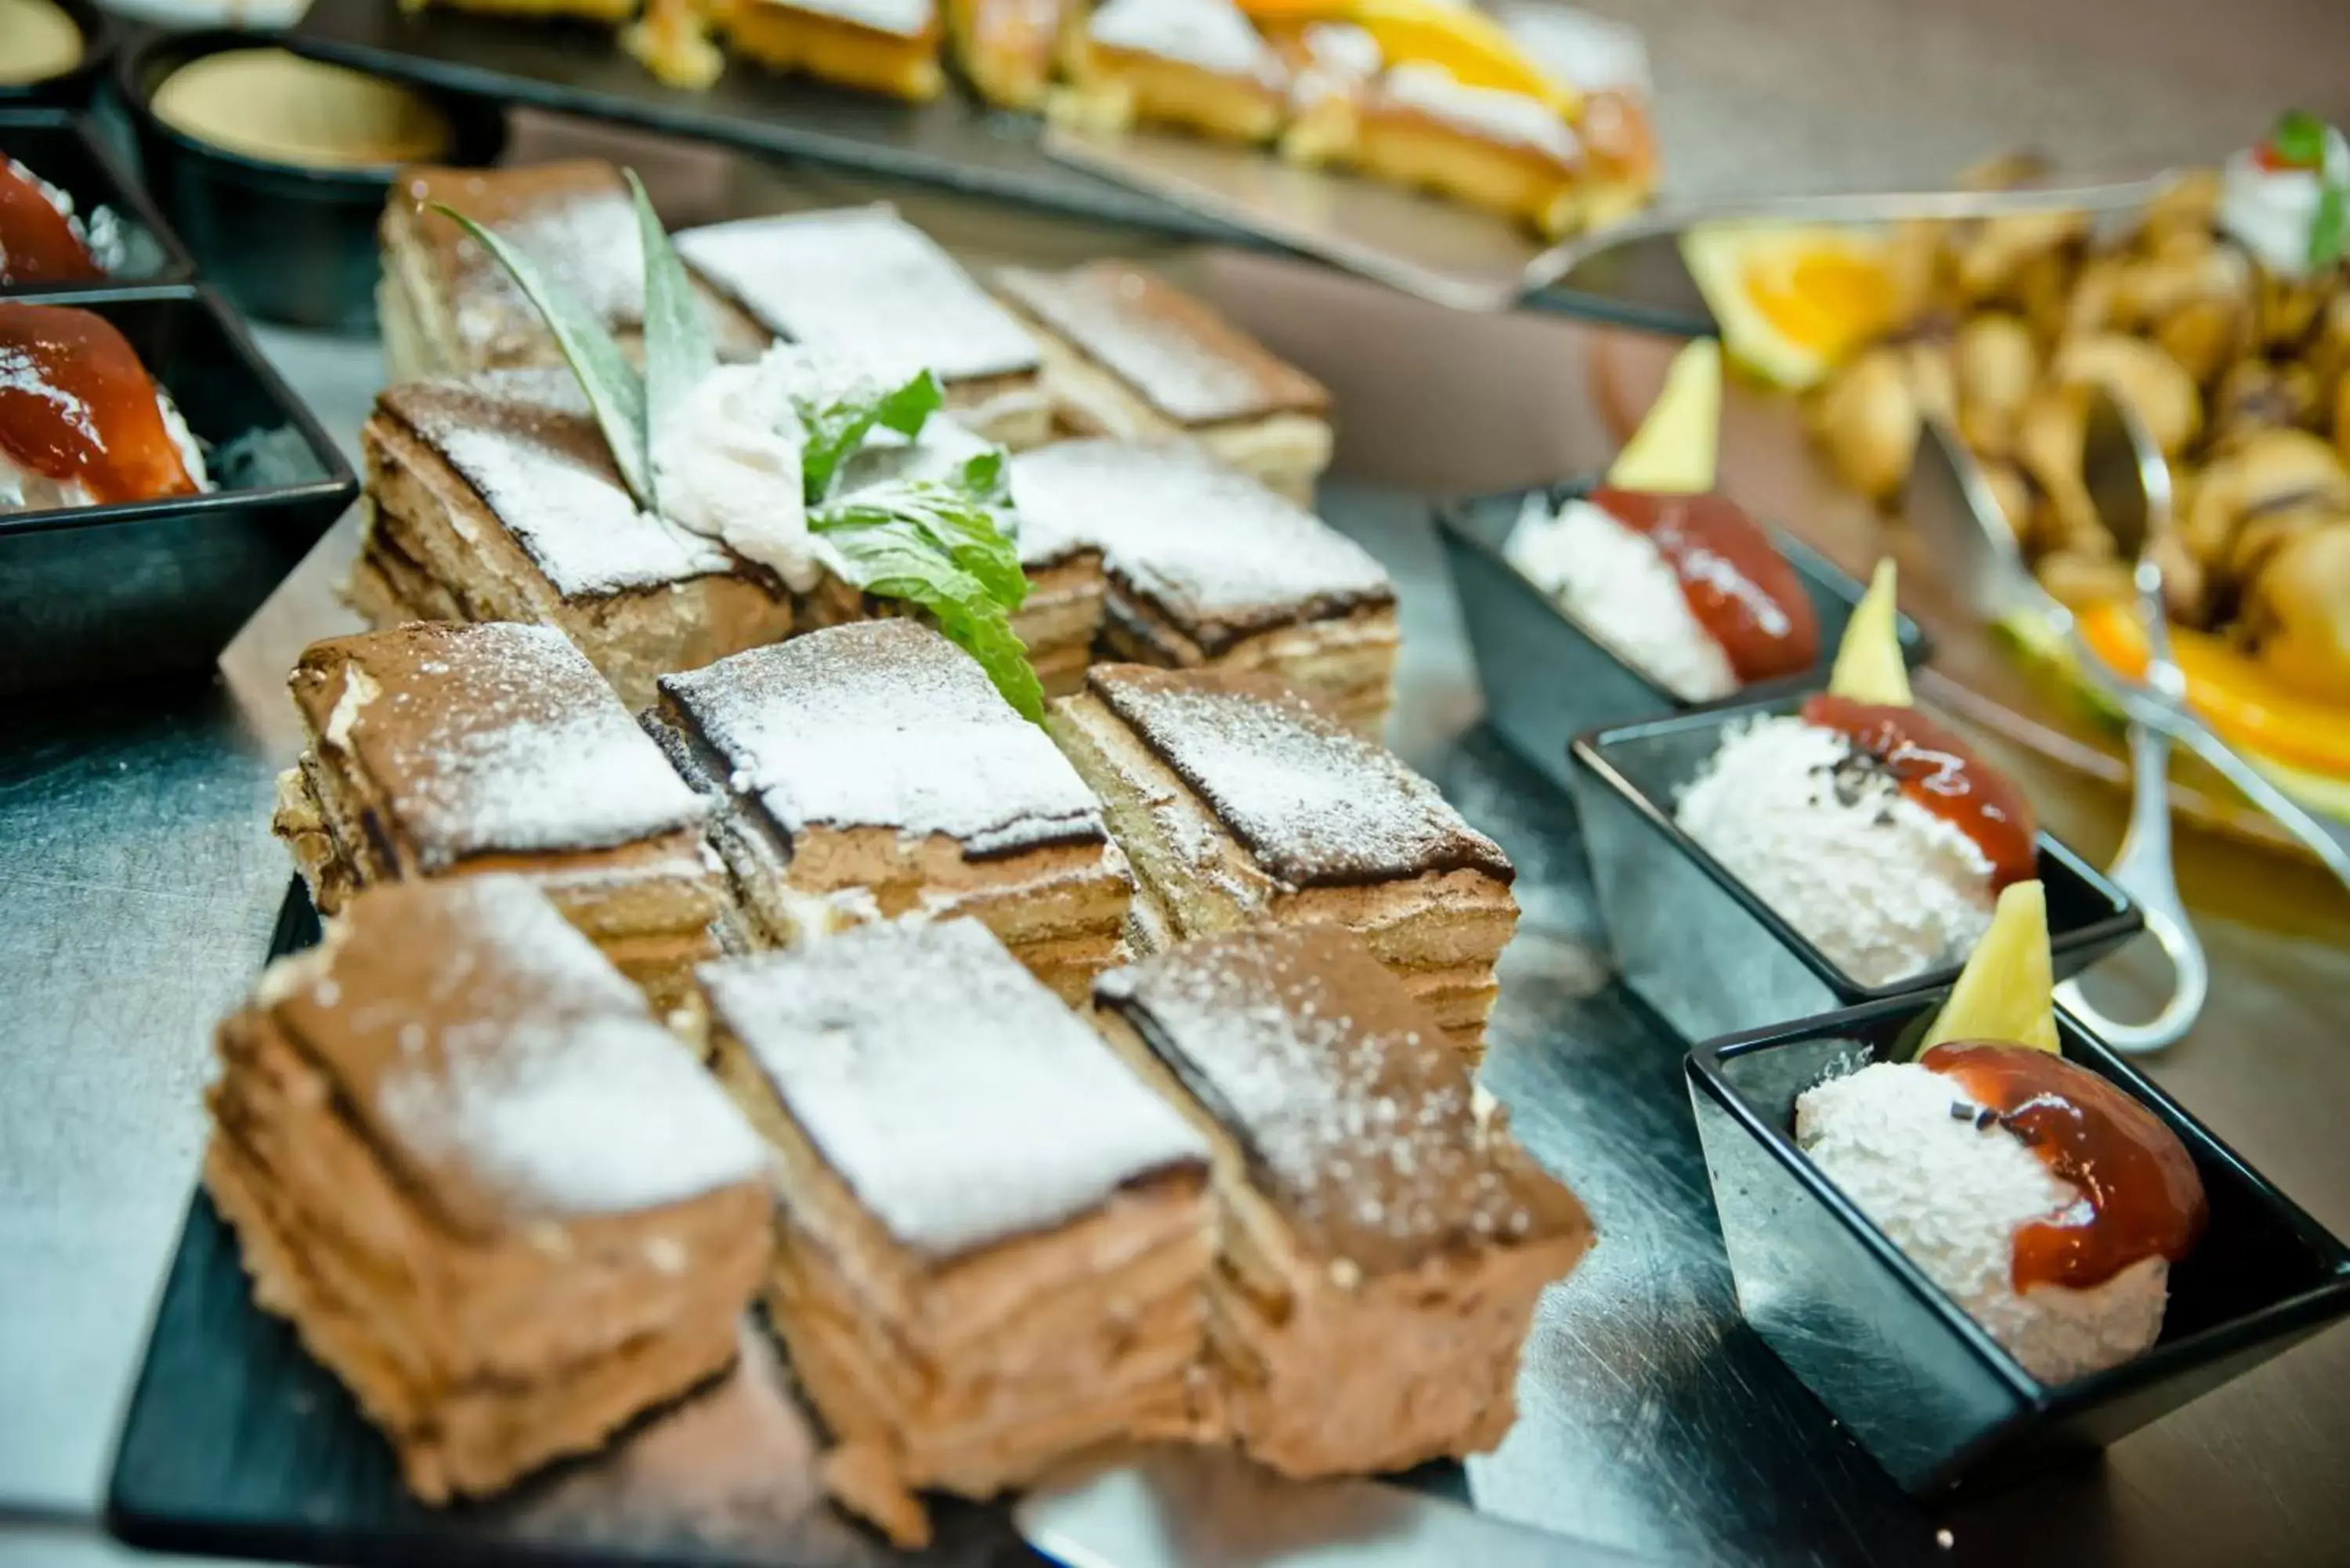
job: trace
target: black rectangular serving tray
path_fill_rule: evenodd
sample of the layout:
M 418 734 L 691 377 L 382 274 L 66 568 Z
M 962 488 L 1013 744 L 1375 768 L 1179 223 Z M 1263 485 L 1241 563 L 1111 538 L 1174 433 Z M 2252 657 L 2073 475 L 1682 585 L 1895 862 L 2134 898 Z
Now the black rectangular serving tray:
M 402 80 L 702 140 L 858 174 L 925 185 L 1185 239 L 1265 248 L 1271 242 L 1207 214 L 1057 161 L 1041 147 L 1042 117 L 988 108 L 957 84 L 932 102 L 916 105 L 771 71 L 737 58 L 712 87 L 701 92 L 666 87 L 618 47 L 611 30 L 576 20 L 479 16 L 441 6 L 408 10 L 400 0 L 329 0 L 310 7 L 286 41 L 299 52 Z M 1710 318 L 1555 287 L 1530 296 L 1529 304 L 1599 321 L 1690 337 L 1712 331 Z
M 1609 974 L 1575 817 L 1566 799 L 1481 727 L 1410 759 L 1513 857 L 1523 917 L 1509 953 L 1481 1080 L 1506 1105 L 1520 1141 L 1577 1190 L 1597 1224 L 1599 1243 L 1574 1278 L 1544 1297 L 1526 1347 L 1518 1422 L 1497 1452 L 1404 1479 L 1507 1518 L 1562 1532 L 1560 1560 L 1574 1563 L 1577 1540 L 1661 1563 L 1740 1563 L 1760 1568 L 1921 1568 L 2030 1560 L 2058 1541 L 2074 1561 L 2106 1561 L 2132 1539 L 2095 1464 L 2053 1470 L 2033 1485 L 1926 1506 L 1905 1495 L 1739 1315 L 1682 1071 L 1687 1044 Z M 675 1415 L 644 1427 L 616 1454 L 565 1466 L 497 1503 L 432 1512 L 405 1499 L 385 1447 L 283 1325 L 253 1307 L 232 1239 L 199 1196 L 171 1267 L 121 1436 L 107 1505 L 113 1532 L 139 1547 L 317 1563 L 866 1564 L 885 1568 L 910 1561 L 800 1497 L 806 1451 L 799 1418 L 771 1400 L 755 1419 L 711 1400 L 703 1439 Z M 939 1507 L 937 1563 L 1034 1563 L 996 1508 Z M 1435 554 L 1411 509 L 1388 496 L 1360 507 L 1338 486 L 1325 488 L 1326 509 L 1387 557 Z M 784 1500 L 771 1518 L 705 1501 L 724 1489 L 694 1468 L 740 1451 L 775 1478 Z M 308 907 L 296 891 L 274 951 L 310 940 Z M 1936 1540 L 1946 1527 L 1966 1545 L 1956 1560 Z
M 1991 1481 L 2103 1448 L 2350 1314 L 2350 1251 L 2220 1139 L 2060 1009 L 2063 1054 L 2111 1082 L 2155 1113 L 2188 1147 L 2207 1194 L 2210 1220 L 2199 1246 L 2172 1268 L 2161 1336 L 2151 1350 L 2124 1365 L 2054 1387 L 2034 1378 L 1918 1269 L 1794 1145 L 1794 1099 L 1846 1059 L 1908 1060 L 1945 993 L 1886 1002 L 1703 1045 L 1690 1053 L 1686 1071 L 1732 1266 L 1751 1324 L 1907 1489 L 1922 1495 Z
M 220 488 L 188 498 L 0 514 L 0 695 L 209 667 L 235 631 L 354 499 L 358 483 L 336 445 L 266 363 L 235 317 L 206 287 L 182 285 L 47 295 L 39 303 L 91 309 L 120 328 L 207 449 Z M 273 432 L 265 445 L 254 445 L 255 432 Z
M 0 284 L 0 296 L 19 297 L 62 292 L 86 292 L 112 286 L 146 286 L 180 282 L 193 276 L 195 266 L 185 247 L 138 182 L 109 150 L 88 117 L 59 109 L 0 109 L 0 156 L 13 160 L 72 198 L 78 216 L 87 224 L 96 208 L 110 208 L 124 229 L 124 264 L 103 280 L 60 284 Z
M 1588 496 L 1600 482 L 1587 477 L 1544 487 L 1451 501 L 1437 508 L 1436 523 L 1485 700 L 1486 721 L 1521 755 L 1562 788 L 1572 787 L 1568 749 L 1577 734 L 1606 725 L 1823 687 L 1863 587 L 1803 540 L 1773 524 L 1762 524 L 1800 580 L 1813 606 L 1820 631 L 1820 661 L 1809 671 L 1746 687 L 1713 705 L 1686 702 L 1635 668 L 1513 566 L 1503 550 L 1526 501 L 1539 493 L 1552 508 Z M 1898 614 L 1896 626 L 1905 661 L 1913 670 L 1931 657 L 1930 642 L 1913 619 Z

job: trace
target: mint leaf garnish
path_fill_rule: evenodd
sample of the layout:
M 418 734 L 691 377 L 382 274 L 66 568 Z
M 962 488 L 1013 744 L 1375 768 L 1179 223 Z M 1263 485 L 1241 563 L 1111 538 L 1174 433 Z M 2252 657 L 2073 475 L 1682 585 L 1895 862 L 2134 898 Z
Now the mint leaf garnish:
M 807 527 L 832 546 L 850 581 L 868 593 L 904 600 L 928 611 L 943 634 L 972 655 L 1014 710 L 1035 722 L 1043 718 L 1043 691 L 1009 618 L 1029 592 L 1014 547 L 1001 524 L 1005 495 L 1001 455 L 991 453 L 973 459 L 953 483 L 922 480 L 884 483 L 810 507 Z
M 625 485 L 639 505 L 650 509 L 654 504 L 647 431 L 645 384 L 598 317 L 541 270 L 531 258 L 494 233 L 442 203 L 434 202 L 432 209 L 452 221 L 504 266 L 543 318 L 579 382 Z
M 694 388 L 716 368 L 716 356 L 708 325 L 701 311 L 691 278 L 674 249 L 635 171 L 623 170 L 635 205 L 643 258 L 644 286 L 643 336 L 645 362 L 643 421 L 647 442 L 683 409 Z M 648 481 L 655 479 L 649 464 Z
M 2268 142 L 2278 161 L 2290 167 L 2314 170 L 2323 166 L 2328 126 L 2319 118 L 2303 110 L 2288 110 L 2280 119 Z
M 2318 204 L 2312 223 L 2309 244 L 2309 265 L 2313 271 L 2324 271 L 2341 259 L 2345 253 L 2345 230 L 2350 230 L 2350 192 L 2340 183 L 2328 183 L 2321 189 Z
M 902 385 L 876 396 L 868 387 L 820 402 L 811 399 L 800 400 L 797 410 L 806 432 L 803 457 L 803 473 L 806 502 L 811 505 L 826 499 L 842 467 L 877 425 L 910 438 L 918 436 L 929 416 L 943 404 L 943 393 L 933 373 L 926 369 Z

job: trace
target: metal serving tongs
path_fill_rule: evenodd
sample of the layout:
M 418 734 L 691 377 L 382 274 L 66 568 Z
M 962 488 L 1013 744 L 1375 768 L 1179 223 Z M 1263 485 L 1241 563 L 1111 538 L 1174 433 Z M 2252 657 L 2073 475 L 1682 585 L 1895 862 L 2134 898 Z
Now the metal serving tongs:
M 2132 415 L 2101 392 L 2095 399 L 2086 425 L 2085 479 L 2102 515 L 2126 546 L 2138 545 L 2134 582 L 2149 646 L 2147 673 L 2137 680 L 2113 669 L 2089 647 L 2069 608 L 2040 587 L 1979 464 L 1947 425 L 1930 419 L 1923 430 L 1903 502 L 1908 524 L 1925 535 L 1950 584 L 1968 607 L 1987 625 L 2023 620 L 2059 635 L 2081 672 L 2119 709 L 2132 725 L 2133 800 L 2130 825 L 2111 874 L 2145 909 L 2147 925 L 2178 971 L 2175 995 L 2156 1019 L 2138 1026 L 2101 1019 L 2072 988 L 2066 1005 L 2089 1014 L 2117 1050 L 2146 1052 L 2171 1044 L 2189 1027 L 2208 989 L 2208 968 L 2178 900 L 2170 859 L 2167 776 L 2169 742 L 2182 743 L 2291 833 L 2350 889 L 2350 835 L 2303 809 L 2184 705 L 2184 676 L 2170 658 L 2159 567 L 2145 546 L 2168 526 L 2170 490 L 2168 466 Z

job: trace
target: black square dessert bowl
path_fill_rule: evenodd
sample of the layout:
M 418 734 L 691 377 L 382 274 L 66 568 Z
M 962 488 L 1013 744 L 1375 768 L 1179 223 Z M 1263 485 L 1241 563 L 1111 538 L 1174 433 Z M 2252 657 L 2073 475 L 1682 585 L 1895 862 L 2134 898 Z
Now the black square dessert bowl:
M 192 276 L 195 267 L 182 244 L 143 191 L 105 145 L 87 116 L 57 109 L 0 109 L 0 155 L 69 198 L 106 276 L 68 282 L 9 282 L 0 278 L 0 297 L 88 289 L 118 284 L 148 285 L 178 282 Z
M 1904 1489 L 1920 1498 L 1988 1488 L 2102 1448 L 2295 1345 L 2350 1312 L 2350 1251 L 2061 1008 L 2057 1021 L 2064 1057 L 2111 1082 L 2152 1112 L 2187 1147 L 2205 1190 L 2209 1216 L 2199 1241 L 2170 1269 L 2168 1303 L 2158 1343 L 2132 1361 L 2056 1386 L 2040 1382 L 1924 1273 L 1795 1144 L 1794 1100 L 1822 1080 L 1874 1060 L 1907 1061 L 1943 999 L 1938 994 L 1889 1000 L 1700 1045 L 1686 1058 L 1689 1086 L 1742 1313 L 1750 1325 Z
M 1571 782 L 1597 898 L 1624 981 L 1688 1041 L 1701 1040 L 1950 984 L 1960 967 L 1956 961 L 1885 984 L 1870 984 L 1852 975 L 1691 837 L 1675 820 L 1678 801 L 1735 726 L 1799 712 L 1808 693 L 1790 691 L 1588 733 L 1573 741 Z M 2036 836 L 2037 873 L 2045 891 L 2054 972 L 2067 979 L 2107 954 L 2143 927 L 2143 914 L 2108 877 L 2043 831 Z
M 1562 788 L 1568 785 L 1567 748 L 1575 735 L 1596 727 L 1714 706 L 1683 700 L 1630 662 L 1602 636 L 1517 568 L 1505 554 L 1506 542 L 1530 501 L 1539 496 L 1552 511 L 1593 493 L 1601 482 L 1586 479 L 1449 503 L 1438 509 L 1436 521 L 1485 699 L 1487 722 L 1512 749 Z M 1803 585 L 1819 623 L 1820 659 L 1814 670 L 1750 686 L 1722 701 L 1737 702 L 1822 684 L 1863 587 L 1823 556 L 1784 530 L 1764 522 L 1763 529 Z M 1902 616 L 1898 628 L 1906 660 L 1912 668 L 1925 661 L 1931 650 L 1918 625 Z
M 183 286 L 99 290 L 5 302 L 9 310 L 84 309 L 114 325 L 179 410 L 203 452 L 215 489 L 197 494 L 84 506 L 0 511 L 0 694 L 208 667 L 234 633 L 349 504 L 358 483 L 337 447 L 263 359 L 243 329 L 206 289 Z

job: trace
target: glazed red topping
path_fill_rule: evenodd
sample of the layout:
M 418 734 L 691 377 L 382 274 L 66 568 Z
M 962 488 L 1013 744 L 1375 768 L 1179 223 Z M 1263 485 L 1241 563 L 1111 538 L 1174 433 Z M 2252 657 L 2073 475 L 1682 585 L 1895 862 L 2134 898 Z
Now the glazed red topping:
M 62 283 L 102 278 L 103 271 L 68 220 L 51 202 L 38 184 L 18 165 L 0 157 L 0 284 Z
M 1993 889 L 2036 877 L 2035 819 L 2029 803 L 2012 782 L 1978 757 L 1962 739 L 1913 707 L 1865 703 L 1827 692 L 1807 698 L 1801 713 L 1804 722 L 1835 731 L 1894 774 L 1905 796 L 1965 832 L 1991 863 Z
M 2013 1242 L 2012 1280 L 2018 1292 L 2041 1284 L 2093 1288 L 2149 1256 L 2177 1261 L 2191 1250 L 2206 1223 L 2206 1198 L 2192 1158 L 2179 1139 L 2153 1113 L 2110 1082 L 2049 1052 L 2004 1043 L 1953 1042 L 1934 1047 L 1921 1057 L 1922 1064 L 1954 1080 L 1969 1101 L 1998 1114 L 2000 1121 L 2037 1154 L 2053 1175 L 2078 1189 L 2085 1199 L 2058 1215 L 2020 1227 Z
M 1742 684 L 1804 671 L 1817 661 L 1819 639 L 1814 612 L 1799 579 L 1762 531 L 1736 503 L 1718 493 L 1670 494 L 1601 486 L 1590 500 L 1625 526 L 1647 536 L 1674 571 L 1695 619 L 1716 639 Z
M 111 324 L 88 310 L 0 301 L 0 451 L 21 466 L 61 483 L 82 482 L 99 504 L 189 494 L 198 490 L 162 421 L 155 385 L 135 352 Z

